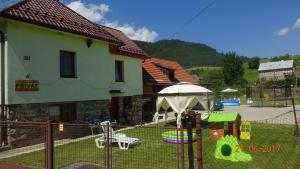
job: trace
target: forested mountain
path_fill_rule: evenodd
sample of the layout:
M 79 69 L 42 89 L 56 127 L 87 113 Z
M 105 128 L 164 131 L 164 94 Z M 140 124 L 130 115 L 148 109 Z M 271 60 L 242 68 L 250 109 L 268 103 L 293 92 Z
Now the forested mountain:
M 213 48 L 204 44 L 200 43 L 187 42 L 179 40 L 162 40 L 152 43 L 148 42 L 136 41 L 134 42 L 145 51 L 145 52 L 154 57 L 171 60 L 175 60 L 184 67 L 189 68 L 189 67 L 208 66 L 218 66 L 222 65 L 223 61 L 223 54 L 219 53 Z

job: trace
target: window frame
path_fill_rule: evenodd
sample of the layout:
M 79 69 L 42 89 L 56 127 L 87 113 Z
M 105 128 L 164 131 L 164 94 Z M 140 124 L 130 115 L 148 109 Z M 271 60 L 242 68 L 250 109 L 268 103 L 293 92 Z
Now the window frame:
M 60 77 L 63 78 L 77 78 L 77 61 L 76 52 L 68 51 L 64 50 L 60 50 L 59 62 L 60 64 L 59 63 L 60 69 Z M 65 53 L 72 54 L 73 58 L 73 65 L 72 67 L 73 75 L 63 75 L 62 72 L 62 67 L 61 63 L 62 57 L 63 55 L 61 54 Z
M 115 82 L 125 82 L 124 73 L 124 61 L 116 60 L 115 61 Z M 120 71 L 121 70 L 121 74 L 119 74 L 120 72 L 118 72 L 119 77 L 119 78 L 118 80 L 116 74 L 117 76 L 117 70 L 120 70 L 117 68 L 118 63 L 119 64 L 121 64 L 121 68 Z

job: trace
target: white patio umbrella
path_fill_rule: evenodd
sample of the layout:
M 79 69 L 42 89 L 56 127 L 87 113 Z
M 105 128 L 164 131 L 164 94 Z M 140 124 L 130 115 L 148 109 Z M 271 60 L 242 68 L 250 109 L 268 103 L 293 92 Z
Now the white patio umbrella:
M 170 107 L 172 108 L 174 112 L 178 113 L 178 118 L 177 122 L 178 128 L 181 124 L 181 120 L 180 122 L 182 112 L 184 111 L 186 107 L 193 107 L 198 103 L 200 103 L 207 111 L 208 107 L 207 108 L 208 99 L 207 95 L 212 92 L 212 91 L 206 88 L 196 85 L 188 83 L 184 82 L 186 83 L 181 83 L 171 86 L 165 88 L 159 92 L 158 93 L 157 104 L 156 102 L 157 111 L 154 117 L 158 117 L 158 112 L 162 107 L 165 111 L 166 110 Z
M 239 90 L 228 88 L 221 91 L 223 93 L 230 93 L 237 92 Z

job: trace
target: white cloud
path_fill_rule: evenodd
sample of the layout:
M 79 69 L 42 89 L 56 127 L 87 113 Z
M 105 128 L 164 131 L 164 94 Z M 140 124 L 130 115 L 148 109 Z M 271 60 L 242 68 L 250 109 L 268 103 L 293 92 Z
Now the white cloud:
M 157 32 L 149 30 L 146 26 L 138 27 L 140 28 L 135 28 L 134 26 L 127 24 L 120 25 L 117 21 L 109 21 L 105 19 L 105 14 L 110 11 L 109 5 L 105 4 L 95 5 L 97 4 L 86 4 L 84 3 L 80 0 L 75 0 L 77 1 L 70 2 L 67 6 L 93 22 L 100 22 L 106 26 L 114 28 L 120 30 L 130 38 L 130 39 L 137 40 L 152 42 L 157 38 L 158 34 Z
M 105 13 L 109 12 L 109 6 L 105 4 L 96 5 L 94 4 L 84 4 L 81 0 L 77 0 L 77 1 L 70 2 L 67 6 L 80 14 L 93 22 L 98 22 L 104 19 L 104 17 Z
M 300 17 L 295 21 L 294 26 L 294 28 L 300 28 Z
M 21 0 L 0 0 L 0 10 L 4 8 L 8 7 L 14 4 L 15 4 Z
M 104 25 L 110 27 L 120 30 L 130 38 L 130 39 L 143 41 L 152 42 L 155 40 L 158 35 L 158 33 L 154 31 L 149 30 L 148 28 L 144 26 L 140 28 L 136 28 L 132 26 L 127 24 L 121 25 L 119 25 L 117 21 L 113 22 L 108 22 L 104 23 Z
M 286 27 L 282 28 L 282 29 L 278 31 L 277 35 L 280 36 L 284 36 L 290 32 L 290 28 Z
M 295 24 L 291 27 L 285 27 L 279 30 L 277 33 L 278 36 L 284 36 L 288 34 L 290 32 L 296 29 L 300 29 L 300 17 L 293 23 Z

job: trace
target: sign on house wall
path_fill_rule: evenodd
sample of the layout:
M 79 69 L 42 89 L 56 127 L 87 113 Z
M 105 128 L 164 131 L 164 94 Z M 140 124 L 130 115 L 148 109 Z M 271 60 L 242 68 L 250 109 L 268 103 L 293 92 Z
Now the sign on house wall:
M 39 81 L 37 80 L 15 80 L 15 91 L 19 92 L 26 91 L 38 91 L 39 89 Z

